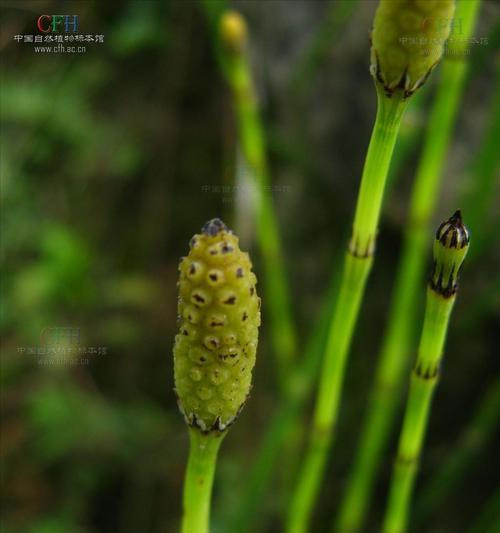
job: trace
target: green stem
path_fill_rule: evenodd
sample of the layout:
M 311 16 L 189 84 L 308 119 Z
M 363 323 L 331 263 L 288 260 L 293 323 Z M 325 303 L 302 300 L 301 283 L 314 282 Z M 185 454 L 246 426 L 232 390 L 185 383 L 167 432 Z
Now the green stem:
M 483 451 L 487 443 L 491 440 L 500 421 L 500 378 L 497 378 L 489 387 L 476 410 L 469 424 L 461 434 L 449 456 L 423 488 L 415 505 L 415 513 L 416 525 L 422 525 L 428 517 L 439 508 L 447 496 L 467 475 L 474 465 L 474 461 Z
M 427 302 L 424 322 L 417 360 L 411 376 L 409 393 L 391 485 L 388 503 L 382 531 L 386 533 L 403 533 L 406 529 L 410 504 L 414 483 L 430 410 L 432 395 L 438 380 L 439 370 L 449 319 L 456 296 L 443 297 L 429 286 L 427 293 Z
M 200 0 L 201 7 L 203 10 L 209 24 L 211 32 L 215 35 L 218 29 L 218 23 L 222 14 L 227 8 L 227 0 Z
M 485 217 L 491 216 L 492 212 L 491 208 L 494 204 L 495 193 L 494 195 L 495 182 L 499 174 L 500 152 L 498 148 L 498 139 L 500 139 L 500 68 L 497 72 L 496 89 L 493 96 L 493 100 L 490 110 L 490 117 L 488 126 L 476 158 L 470 181 L 470 190 L 464 196 L 462 205 L 467 206 L 467 217 L 471 229 L 474 233 L 474 239 L 475 245 L 472 251 L 473 258 L 480 255 L 488 241 L 488 229 L 493 232 L 498 225 L 485 223 Z
M 467 531 L 467 533 L 498 533 L 500 526 L 500 488 L 497 488 L 489 497 L 482 508 L 479 512 L 475 522 Z
M 279 374 L 283 385 L 296 353 L 296 332 L 293 324 L 287 279 L 282 250 L 278 224 L 273 206 L 266 154 L 265 136 L 260 117 L 255 90 L 247 57 L 243 50 L 231 50 L 224 53 L 223 70 L 233 93 L 233 98 L 237 121 L 241 149 L 255 181 L 255 193 L 254 212 L 257 228 L 257 238 L 263 260 L 264 274 L 264 291 L 266 295 L 266 307 L 270 316 L 270 328 L 273 350 L 278 361 Z
M 304 54 L 300 57 L 292 79 L 292 85 L 300 90 L 304 90 L 311 81 L 316 79 L 315 75 L 322 62 L 327 56 L 348 24 L 350 18 L 358 6 L 358 0 L 330 0 L 324 21 L 314 35 L 310 44 L 306 49 Z
M 372 256 L 375 249 L 375 243 L 379 217 L 386 180 L 403 113 L 408 102 L 395 95 L 391 98 L 387 98 L 381 88 L 377 86 L 378 105 L 376 119 L 366 158 L 358 196 L 349 251 L 354 256 L 361 258 Z
M 360 530 L 363 524 L 377 471 L 400 403 L 403 375 L 408 365 L 418 306 L 418 288 L 423 278 L 427 257 L 426 248 L 430 222 L 438 197 L 440 179 L 466 81 L 467 71 L 466 55 L 452 54 L 444 59 L 438 88 L 431 112 L 422 154 L 418 167 L 411 198 L 409 217 L 404 236 L 403 250 L 397 273 L 387 331 L 384 338 L 373 387 L 370 394 L 369 409 L 361 433 L 360 442 L 336 524 L 336 530 L 340 533 L 352 533 Z M 462 20 L 463 38 L 471 34 L 479 5 L 479 0 L 460 0 L 456 15 Z
M 403 167 L 409 158 L 416 151 L 423 133 L 425 120 L 424 105 L 427 99 L 430 86 L 426 84 L 413 95 L 409 102 L 408 107 L 404 115 L 391 163 L 387 179 L 388 194 L 390 189 L 400 174 Z
M 406 102 L 397 97 L 387 98 L 377 85 L 378 106 L 376 119 L 365 163 L 354 220 L 353 231 L 348 251 L 345 257 L 343 274 L 335 310 L 330 327 L 315 407 L 313 425 L 310 433 L 307 454 L 299 475 L 290 507 L 287 523 L 287 532 L 296 533 L 306 531 L 322 479 L 333 430 L 337 417 L 346 362 L 366 283 L 372 264 L 378 222 L 386 177 Z
M 275 471 L 281 466 L 280 457 L 282 450 L 287 445 L 288 439 L 302 423 L 303 413 L 319 367 L 333 310 L 334 297 L 338 289 L 338 280 L 339 268 L 335 267 L 332 272 L 330 283 L 324 298 L 324 302 L 303 355 L 290 376 L 285 393 L 268 424 L 262 440 L 255 463 L 251 469 L 241 496 L 240 503 L 236 509 L 227 530 L 245 533 L 252 530 L 252 526 L 257 519 L 262 526 L 262 516 L 258 510 L 259 502 L 266 498 L 265 491 L 269 489 L 269 485 Z M 334 261 L 335 266 L 339 262 Z
M 210 519 L 210 503 L 218 450 L 225 434 L 213 432 L 205 434 L 196 429 L 189 428 L 190 449 L 184 485 L 182 533 L 208 533 L 210 529 L 209 525 Z

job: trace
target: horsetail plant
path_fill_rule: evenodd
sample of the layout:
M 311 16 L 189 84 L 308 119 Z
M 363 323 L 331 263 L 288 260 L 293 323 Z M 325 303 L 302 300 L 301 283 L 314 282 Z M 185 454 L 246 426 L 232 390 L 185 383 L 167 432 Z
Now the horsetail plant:
M 469 187 L 463 196 L 464 205 L 469 205 L 468 218 L 469 226 L 474 233 L 474 240 L 475 244 L 472 251 L 472 260 L 478 258 L 484 251 L 491 236 L 489 232 L 495 231 L 495 224 L 485 224 L 485 216 L 492 214 L 492 210 L 495 200 L 495 182 L 498 178 L 500 170 L 500 152 L 498 148 L 498 139 L 500 139 L 500 69 L 497 69 L 496 74 L 495 86 L 490 107 L 488 111 L 489 118 L 487 128 L 480 146 L 479 152 L 475 157 L 471 174 Z
M 247 478 L 239 504 L 234 507 L 234 514 L 227 527 L 229 531 L 238 531 L 238 533 L 246 533 L 254 530 L 255 522 L 263 519 L 258 512 L 259 503 L 265 498 L 265 492 L 269 487 L 274 471 L 283 466 L 282 459 L 283 451 L 289 443 L 289 436 L 295 433 L 297 427 L 302 424 L 306 403 L 320 365 L 328 328 L 333 309 L 332 299 L 337 287 L 337 276 L 333 275 L 325 294 L 321 310 L 318 313 L 318 318 L 304 348 L 304 355 L 292 372 L 288 381 L 288 385 L 285 391 L 266 426 L 256 458 Z M 337 274 L 338 267 L 332 274 Z
M 301 533 L 307 530 L 313 506 L 318 493 L 337 417 L 347 358 L 366 283 L 373 261 L 378 223 L 387 174 L 403 113 L 409 97 L 423 85 L 443 53 L 444 43 L 449 34 L 454 8 L 453 0 L 430 3 L 416 0 L 381 0 L 375 18 L 372 35 L 371 66 L 370 70 L 375 82 L 377 94 L 377 115 L 365 162 L 356 208 L 351 239 L 347 250 L 339 293 L 327 341 L 306 456 L 300 471 L 287 518 L 287 532 L 292 533 Z M 430 17 L 438 18 L 446 23 L 433 26 L 435 34 L 427 46 L 426 54 L 422 53 L 421 45 L 404 45 L 401 39 L 416 36 L 425 20 Z
M 494 437 L 496 431 L 500 425 L 500 375 L 488 386 L 466 427 L 460 433 L 453 448 L 443 463 L 436 470 L 420 492 L 415 504 L 414 523 L 418 528 L 441 507 L 447 496 L 463 484 L 464 480 L 471 471 L 475 463 L 484 452 L 487 445 Z M 474 235 L 474 248 L 476 245 L 476 236 Z M 472 259 L 469 254 L 468 263 Z M 498 509 L 500 514 L 500 505 Z
M 205 223 L 201 233 L 191 238 L 189 255 L 180 261 L 180 270 L 178 311 L 180 324 L 174 347 L 174 363 L 175 389 L 180 409 L 189 427 L 190 449 L 184 488 L 184 507 L 182 533 L 207 533 L 209 529 L 210 500 L 218 450 L 228 428 L 237 418 L 250 392 L 252 372 L 255 362 L 260 320 L 260 301 L 256 292 L 256 278 L 248 254 L 240 250 L 237 238 L 219 218 Z
M 405 226 L 403 247 L 396 278 L 387 330 L 384 336 L 369 402 L 369 407 L 361 432 L 358 448 L 337 519 L 335 530 L 339 533 L 353 533 L 361 529 L 367 510 L 373 486 L 383 452 L 391 431 L 400 401 L 404 372 L 408 367 L 411 342 L 413 338 L 418 302 L 418 287 L 425 275 L 426 251 L 426 237 L 429 232 L 430 221 L 438 199 L 441 175 L 460 105 L 467 75 L 468 57 L 465 48 L 474 28 L 480 0 L 458 0 L 455 18 L 460 24 L 460 35 L 452 35 L 444 58 L 436 95 L 431 110 L 423 147 L 412 191 L 408 216 Z M 425 27 L 441 23 L 441 19 L 426 19 Z
M 223 72 L 232 92 L 239 134 L 239 142 L 243 155 L 255 181 L 254 214 L 256 225 L 257 239 L 263 261 L 264 273 L 264 289 L 267 299 L 270 318 L 271 339 L 277 363 L 281 385 L 284 387 L 292 362 L 296 355 L 296 336 L 292 316 L 278 224 L 270 195 L 267 192 L 270 182 L 266 157 L 265 138 L 261 122 L 256 95 L 247 53 L 248 29 L 244 18 L 235 11 L 227 11 L 221 16 L 219 32 L 222 50 L 221 59 Z
M 418 460 L 421 453 L 434 390 L 438 381 L 444 345 L 450 317 L 456 297 L 459 272 L 468 250 L 469 242 L 468 231 L 463 224 L 460 211 L 456 211 L 452 217 L 440 225 L 437 231 L 433 249 L 434 263 L 427 291 L 427 300 L 424 321 L 417 358 L 411 377 L 409 392 L 390 489 L 389 499 L 383 526 L 383 533 L 403 533 L 406 529 L 413 487 L 417 471 Z

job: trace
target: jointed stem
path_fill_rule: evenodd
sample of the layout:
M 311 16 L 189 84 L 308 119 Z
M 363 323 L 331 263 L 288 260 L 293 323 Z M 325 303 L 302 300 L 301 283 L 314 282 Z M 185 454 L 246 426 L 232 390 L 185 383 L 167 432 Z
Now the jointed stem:
M 419 226 L 413 226 L 407 232 L 397 278 L 391 318 L 389 325 L 369 402 L 369 411 L 360 438 L 360 447 L 348 485 L 345 499 L 341 508 L 337 525 L 338 531 L 344 533 L 358 531 L 362 523 L 375 475 L 376 470 L 399 404 L 397 400 L 401 387 L 401 377 L 406 367 L 408 345 L 412 332 L 412 318 L 415 313 L 415 287 L 423 276 L 424 267 L 422 249 L 427 241 L 425 231 Z
M 477 459 L 484 451 L 488 443 L 493 437 L 500 423 L 500 377 L 497 377 L 487 390 L 466 427 L 461 433 L 449 454 L 441 466 L 436 471 L 422 489 L 416 502 L 413 523 L 418 529 L 422 530 L 422 524 L 439 509 L 448 495 L 458 487 L 473 467 Z
M 353 233 L 345 259 L 339 294 L 328 337 L 314 414 L 313 427 L 310 433 L 307 455 L 299 474 L 298 480 L 292 500 L 287 523 L 287 532 L 299 533 L 307 530 L 312 510 L 322 479 L 333 430 L 337 417 L 346 362 L 367 279 L 372 265 L 378 221 L 386 178 L 403 111 L 406 103 L 397 97 L 389 98 L 377 87 L 378 101 L 377 116 L 369 147 L 362 178 L 354 222 Z
M 190 449 L 188 463 L 185 478 L 183 502 L 184 508 L 182 526 L 182 533 L 209 533 L 210 503 L 218 450 L 225 434 L 214 432 L 203 434 L 197 429 L 189 428 L 190 440 Z
M 424 270 L 427 258 L 426 249 L 430 221 L 439 195 L 440 178 L 466 80 L 467 70 L 466 55 L 452 54 L 449 59 L 445 56 L 438 88 L 431 112 L 426 138 L 415 181 L 404 239 L 402 256 L 398 268 L 388 327 L 384 340 L 370 398 L 368 414 L 363 426 L 359 447 L 335 528 L 340 533 L 352 533 L 360 530 L 366 513 L 370 496 L 382 453 L 387 441 L 398 408 L 403 374 L 407 367 L 418 301 L 418 287 L 424 276 Z M 463 33 L 458 42 L 465 41 L 472 31 L 480 0 L 461 0 L 458 5 L 456 18 L 461 21 Z
M 388 504 L 383 527 L 383 533 L 403 533 L 406 529 L 408 514 L 415 477 L 428 419 L 433 391 L 437 383 L 441 358 L 450 315 L 456 296 L 444 297 L 428 287 L 426 312 L 417 361 L 411 376 L 410 388 L 403 426 L 400 437 L 398 452 L 392 478 Z
M 335 313 L 328 338 L 325 354 L 325 359 L 322 370 L 314 418 L 314 429 L 315 435 L 311 442 L 317 439 L 325 440 L 325 434 L 329 435 L 335 422 L 338 409 L 346 359 L 359 309 L 366 281 L 372 265 L 372 257 L 360 258 L 354 256 L 348 252 L 345 258 L 343 277 Z
M 289 436 L 294 434 L 297 427 L 301 426 L 306 402 L 314 383 L 314 379 L 318 372 L 324 348 L 328 328 L 333 310 L 332 300 L 337 288 L 338 268 L 333 271 L 332 279 L 324 297 L 324 303 L 307 344 L 303 355 L 291 374 L 285 392 L 267 425 L 256 459 L 250 470 L 239 504 L 235 509 L 234 516 L 227 527 L 228 531 L 237 531 L 243 533 L 253 531 L 254 521 L 262 519 L 258 512 L 259 503 L 265 498 L 265 491 L 270 489 L 270 483 L 276 470 L 281 466 L 280 458 L 283 448 L 287 446 Z
M 290 364 L 296 355 L 296 332 L 293 324 L 287 279 L 281 247 L 281 242 L 278 224 L 269 191 L 270 182 L 266 158 L 265 137 L 260 117 L 255 90 L 249 64 L 242 44 L 241 49 L 227 51 L 223 56 L 222 67 L 232 91 L 239 133 L 239 141 L 243 155 L 255 181 L 255 191 L 254 214 L 257 226 L 257 238 L 262 256 L 264 269 L 264 287 L 270 318 L 270 330 L 274 353 L 278 361 L 279 377 L 284 388 Z
M 353 228 L 353 233 L 349 249 L 353 255 L 360 257 L 370 256 L 374 254 L 377 228 L 386 180 L 403 113 L 408 102 L 403 100 L 396 94 L 391 98 L 386 97 L 382 89 L 377 86 L 377 115 L 368 150 L 358 195 Z

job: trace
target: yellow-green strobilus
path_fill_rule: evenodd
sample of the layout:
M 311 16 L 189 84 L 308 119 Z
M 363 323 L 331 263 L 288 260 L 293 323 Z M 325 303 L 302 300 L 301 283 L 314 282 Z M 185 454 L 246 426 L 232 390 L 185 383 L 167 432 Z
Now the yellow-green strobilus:
M 184 509 L 182 532 L 187 533 L 205 533 L 209 531 L 210 498 L 219 446 L 229 427 L 237 418 L 249 394 L 257 347 L 260 322 L 260 300 L 256 291 L 256 279 L 248 254 L 240 250 L 237 236 L 232 233 L 219 218 L 206 223 L 200 234 L 191 238 L 189 255 L 180 261 L 179 298 L 178 304 L 179 330 L 175 340 L 174 357 L 175 388 L 180 409 L 189 427 L 190 439 L 190 452 L 184 487 Z

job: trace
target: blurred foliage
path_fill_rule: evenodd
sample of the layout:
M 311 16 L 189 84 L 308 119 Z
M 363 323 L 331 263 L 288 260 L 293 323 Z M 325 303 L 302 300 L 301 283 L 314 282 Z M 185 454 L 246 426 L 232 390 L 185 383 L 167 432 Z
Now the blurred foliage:
M 181 0 L 97 2 L 26 0 L 1 3 L 2 46 L 0 118 L 1 254 L 2 531 L 9 533 L 158 532 L 177 531 L 188 437 L 172 391 L 172 348 L 175 331 L 177 263 L 191 237 L 209 217 L 230 213 L 235 199 L 213 188 L 232 181 L 236 136 L 228 90 L 221 78 L 211 44 L 210 27 L 198 2 Z M 290 191 L 272 196 L 283 231 L 297 319 L 303 344 L 319 313 L 334 255 L 344 246 L 375 106 L 369 74 L 367 33 L 375 3 L 363 0 L 342 23 L 329 50 L 323 23 L 331 2 L 282 1 L 256 2 L 243 0 L 231 3 L 248 17 L 253 40 L 251 50 L 265 123 L 269 132 L 271 168 L 274 182 Z M 445 376 L 438 392 L 422 479 L 441 463 L 497 367 L 499 248 L 485 246 L 473 267 L 466 268 L 449 345 Z M 316 530 L 330 523 L 331 501 L 337 501 L 351 456 L 374 362 L 370 359 L 381 337 L 417 151 L 412 149 L 393 180 L 381 229 L 380 248 L 351 361 L 336 451 L 336 466 L 325 488 Z M 494 56 L 499 44 L 498 4 L 485 0 L 479 34 L 490 38 L 490 45 L 473 51 L 474 70 L 448 165 L 438 219 L 452 211 L 458 201 L 458 182 L 472 179 L 493 98 Z M 235 502 L 267 421 L 278 401 L 265 322 L 252 397 L 235 431 L 224 442 L 216 486 L 215 531 L 224 531 L 225 506 Z M 482 450 L 482 461 L 432 518 L 436 531 L 454 532 L 473 519 L 495 485 L 492 473 L 499 466 L 494 439 Z M 89 44 L 84 54 L 36 54 L 31 43 L 16 43 L 14 34 L 36 34 L 36 20 L 41 13 L 78 13 L 82 33 L 104 34 L 104 44 Z M 36 353 L 47 344 L 43 332 L 69 327 L 79 338 L 54 342 L 64 356 Z M 263 506 L 271 520 L 262 519 L 258 531 L 277 531 L 278 491 L 267 491 Z M 296 74 L 321 27 L 321 59 L 313 47 L 314 64 Z M 377 509 L 383 509 L 390 466 L 378 486 Z M 498 209 L 489 208 L 482 220 L 485 230 L 498 222 Z M 205 0 L 215 20 L 224 2 Z M 309 77 L 298 92 L 291 81 L 303 72 Z M 417 111 L 425 118 L 430 93 Z M 261 268 L 258 254 L 252 253 L 257 271 Z M 374 532 L 381 512 L 371 518 Z

